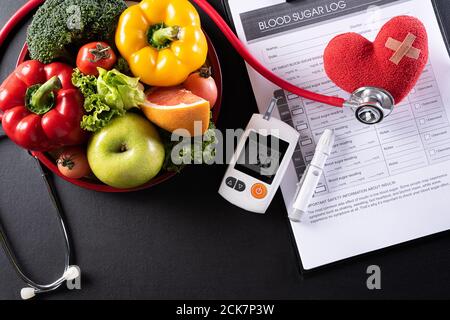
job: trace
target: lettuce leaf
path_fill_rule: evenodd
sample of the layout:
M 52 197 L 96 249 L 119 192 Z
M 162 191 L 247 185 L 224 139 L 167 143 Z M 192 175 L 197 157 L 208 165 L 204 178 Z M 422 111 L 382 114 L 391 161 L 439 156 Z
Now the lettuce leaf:
M 78 88 L 85 98 L 84 107 L 86 113 L 81 123 L 81 128 L 88 131 L 95 132 L 106 126 L 115 116 L 122 116 L 131 108 L 137 107 L 145 101 L 144 87 L 140 83 L 138 78 L 129 77 L 114 69 L 109 71 L 98 67 L 99 73 L 99 78 L 83 74 L 76 68 L 72 76 L 72 83 Z
M 143 90 L 143 86 L 139 84 L 139 78 L 132 78 L 125 75 L 114 69 L 110 71 L 100 68 L 98 68 L 99 72 L 99 77 L 97 80 L 97 93 L 103 96 L 107 104 L 116 108 L 128 110 L 139 105 L 145 101 L 145 95 Z
M 72 82 L 74 86 L 78 88 L 85 98 L 89 96 L 97 93 L 97 81 L 96 77 L 84 75 L 77 67 L 73 72 L 72 77 Z
M 86 98 L 84 106 L 86 111 L 88 114 L 83 116 L 81 124 L 81 128 L 87 131 L 95 132 L 101 128 L 105 127 L 115 116 L 123 116 L 126 111 L 118 109 L 113 109 L 107 104 L 103 102 L 102 96 L 98 94 L 94 94 Z

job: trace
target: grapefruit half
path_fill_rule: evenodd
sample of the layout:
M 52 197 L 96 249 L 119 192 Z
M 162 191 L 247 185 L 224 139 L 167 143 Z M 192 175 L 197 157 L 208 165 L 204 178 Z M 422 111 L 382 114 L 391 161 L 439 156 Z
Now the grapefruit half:
M 202 135 L 208 130 L 210 119 L 210 105 L 208 101 L 181 87 L 161 87 L 149 89 L 146 94 L 146 101 L 141 108 L 147 118 L 156 125 L 165 130 L 170 132 L 174 132 L 179 135 L 186 136 L 195 136 Z

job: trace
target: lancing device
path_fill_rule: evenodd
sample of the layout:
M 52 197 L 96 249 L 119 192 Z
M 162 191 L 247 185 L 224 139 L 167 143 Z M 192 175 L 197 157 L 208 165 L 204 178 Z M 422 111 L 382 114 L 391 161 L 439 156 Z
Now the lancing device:
M 303 222 L 307 215 L 307 209 L 315 193 L 317 187 L 319 183 L 328 158 L 331 154 L 335 139 L 334 131 L 328 129 L 325 130 L 320 139 L 316 148 L 314 156 L 311 162 L 305 171 L 298 185 L 297 192 L 292 204 L 292 209 L 289 217 L 292 222 Z

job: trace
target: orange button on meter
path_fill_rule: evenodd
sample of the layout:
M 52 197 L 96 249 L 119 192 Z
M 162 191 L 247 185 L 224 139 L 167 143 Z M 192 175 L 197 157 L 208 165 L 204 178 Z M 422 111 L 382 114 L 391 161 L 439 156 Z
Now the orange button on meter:
M 252 196 L 257 199 L 261 199 L 265 198 L 267 194 L 267 190 L 266 186 L 260 183 L 257 183 L 252 186 L 251 191 Z

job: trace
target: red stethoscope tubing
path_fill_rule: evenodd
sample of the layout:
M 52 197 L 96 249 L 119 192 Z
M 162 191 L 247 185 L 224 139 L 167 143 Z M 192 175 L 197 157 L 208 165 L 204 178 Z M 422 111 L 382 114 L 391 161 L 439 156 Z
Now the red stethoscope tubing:
M 212 6 L 205 0 L 191 0 L 195 3 L 210 17 L 230 43 L 245 61 L 260 74 L 268 80 L 285 90 L 304 98 L 337 107 L 343 107 L 345 100 L 341 98 L 337 97 L 323 95 L 300 88 L 279 77 L 269 70 L 249 52 L 245 46 L 238 38 L 224 20 Z
M 260 61 L 255 58 L 238 38 L 217 11 L 205 0 L 191 0 L 195 3 L 210 17 L 230 43 L 245 61 L 254 69 L 265 78 L 276 85 L 285 90 L 304 98 L 336 107 L 344 107 L 345 99 L 337 97 L 323 95 L 300 88 L 279 77 L 264 66 Z M 30 0 L 16 12 L 6 24 L 0 32 L 0 47 L 1 47 L 12 29 L 30 13 L 34 9 L 46 0 Z M 0 122 L 1 120 L 1 113 L 0 115 Z

